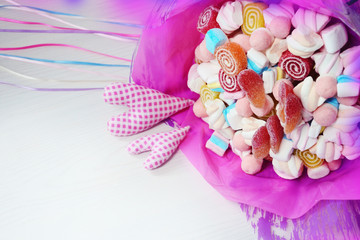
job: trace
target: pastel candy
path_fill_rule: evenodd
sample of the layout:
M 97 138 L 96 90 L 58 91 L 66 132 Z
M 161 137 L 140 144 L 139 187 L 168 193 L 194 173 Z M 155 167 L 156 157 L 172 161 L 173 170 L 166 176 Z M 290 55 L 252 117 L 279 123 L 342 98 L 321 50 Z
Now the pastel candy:
M 252 33 L 250 37 L 250 43 L 251 47 L 258 51 L 263 51 L 269 48 L 272 44 L 274 40 L 274 36 L 272 34 L 268 29 L 264 28 L 259 28 L 252 32 Z
M 214 99 L 216 100 L 210 100 L 205 103 L 206 113 L 208 114 L 209 118 L 208 117 L 209 128 L 215 130 L 216 130 L 228 127 L 228 125 L 226 123 L 225 118 L 223 114 L 224 108 L 225 110 L 225 105 L 223 101 L 219 99 Z
M 250 107 L 253 113 L 259 117 L 261 117 L 265 116 L 271 112 L 271 111 L 274 107 L 274 102 L 272 98 L 268 95 L 266 95 L 266 101 L 264 106 L 260 108 L 258 108 L 251 104 Z
M 269 49 L 267 49 L 265 53 L 271 65 L 274 65 L 278 63 L 284 51 L 285 52 L 288 48 L 286 39 L 282 39 L 276 38 L 275 39 L 273 43 Z
M 238 44 L 243 48 L 244 52 L 245 52 L 249 51 L 251 47 L 250 42 L 250 36 L 249 36 L 245 34 L 240 33 L 238 34 L 237 34 L 231 38 L 230 37 L 230 42 L 233 42 Z
M 303 106 L 307 111 L 312 112 L 319 106 L 324 103 L 326 99 L 319 96 L 316 91 L 315 83 L 312 78 L 312 77 L 309 76 L 303 81 L 294 88 L 294 92 L 296 96 L 300 98 Z
M 199 64 L 198 68 L 197 66 L 197 71 L 199 75 L 205 82 L 209 84 L 209 83 L 218 82 L 219 80 L 218 75 L 219 71 L 221 68 L 219 64 L 215 61 L 212 60 L 212 61 L 204 63 Z
M 250 101 L 245 97 L 237 100 L 235 108 L 239 115 L 243 117 L 250 117 L 254 114 L 253 113 L 250 107 Z
M 274 37 L 282 39 L 287 37 L 289 35 L 291 28 L 291 23 L 290 19 L 286 17 L 279 16 L 274 18 L 273 18 L 269 25 L 268 23 L 267 26 L 267 27 L 273 35 Z
M 263 27 L 265 27 L 265 24 L 263 14 L 263 10 L 267 8 L 267 5 L 263 3 L 247 3 L 243 8 L 243 24 L 241 28 L 244 34 L 251 35 L 252 32 L 258 28 Z
M 223 156 L 229 146 L 229 140 L 224 137 L 216 131 L 214 131 L 210 138 L 206 143 L 205 147 L 207 148 L 215 153 L 220 156 Z
M 349 132 L 353 131 L 358 128 L 358 124 L 360 121 L 360 107 L 348 106 L 341 104 L 339 106 L 338 117 L 335 122 L 330 126 L 332 126 L 339 129 L 344 132 Z
M 260 74 L 267 69 L 269 62 L 266 56 L 262 52 L 258 51 L 253 48 L 252 48 L 247 52 L 248 64 L 248 68 L 253 70 L 257 73 Z
M 202 62 L 209 62 L 209 61 L 214 59 L 215 58 L 213 54 L 208 50 L 206 46 L 206 42 L 205 39 L 196 47 L 195 52 L 195 58 L 201 61 Z
M 205 107 L 206 102 L 212 100 L 218 99 L 219 95 L 219 92 L 215 92 L 211 90 L 210 89 L 207 85 L 205 85 L 201 87 L 200 92 L 200 97 L 203 104 Z
M 360 78 L 360 67 L 359 69 L 360 63 L 360 46 L 356 46 L 346 50 L 340 54 L 341 59 L 344 66 L 344 74 L 347 75 L 357 78 Z
M 335 161 L 341 158 L 343 149 L 343 146 L 331 141 L 326 141 L 326 137 L 322 136 L 320 136 L 317 144 L 310 149 L 308 150 L 312 153 L 315 154 L 320 158 L 324 159 L 329 163 L 333 161 Z
M 240 27 L 243 23 L 242 9 L 242 5 L 240 1 L 236 1 L 232 2 L 230 1 L 223 4 L 220 9 L 216 19 L 220 27 L 224 32 L 224 33 L 229 34 L 236 30 L 240 28 Z
M 234 98 L 233 99 L 231 95 L 224 95 L 225 92 L 221 92 L 219 96 L 219 97 L 222 101 L 228 105 L 231 105 L 236 102 Z
M 224 44 L 228 41 L 228 39 L 224 32 L 219 28 L 215 28 L 208 30 L 208 31 L 205 36 L 206 46 L 210 53 L 214 54 L 216 48 Z
M 301 176 L 303 171 L 304 165 L 302 161 L 297 157 L 297 156 L 293 155 L 291 155 L 289 161 L 283 162 L 285 161 L 280 161 L 274 158 L 273 158 L 272 162 L 273 168 L 276 174 L 282 178 L 290 180 L 295 179 Z
M 359 95 L 360 91 L 360 79 L 357 79 L 353 77 L 346 75 L 339 75 L 341 76 L 337 77 L 337 96 L 340 97 L 354 97 Z
M 309 137 L 309 131 L 310 127 L 308 123 L 306 123 L 301 125 L 300 125 L 293 130 L 289 135 L 289 136 L 293 141 L 293 147 L 302 151 L 304 151 L 310 148 L 316 144 L 317 140 L 316 138 Z
M 341 104 L 349 106 L 355 105 L 356 103 L 359 104 L 358 99 L 359 98 L 355 96 L 353 97 L 337 97 L 338 102 Z
M 326 51 L 323 51 L 316 53 L 311 56 L 315 63 L 315 71 L 321 75 L 329 74 L 335 76 L 339 76 L 343 71 L 343 67 L 340 56 L 339 52 L 333 53 L 327 53 Z
M 237 130 L 242 129 L 242 118 L 237 112 L 235 108 L 235 103 L 233 103 L 233 104 L 227 107 L 223 112 L 223 114 L 227 123 L 233 130 Z
M 330 173 L 330 170 L 326 163 L 320 166 L 315 168 L 308 168 L 307 173 L 308 177 L 312 179 L 318 179 L 322 178 L 326 176 Z
M 276 69 L 272 68 L 270 68 L 263 72 L 262 76 L 263 82 L 264 80 L 264 85 L 265 93 L 268 94 L 273 92 L 273 90 L 277 77 L 277 73 Z
M 287 37 L 286 40 L 287 40 L 288 50 L 293 54 L 297 56 L 299 56 L 303 58 L 308 58 L 316 51 L 322 47 L 324 43 L 320 36 L 305 25 L 300 25 L 295 29 L 293 30 L 292 34 Z
M 246 95 L 244 91 L 233 92 L 231 93 L 224 91 L 226 92 L 220 93 L 222 94 L 224 98 L 229 99 L 233 99 L 235 100 L 240 99 L 244 97 Z
M 217 82 L 213 82 L 206 85 L 210 88 L 209 89 L 215 92 L 219 92 L 220 93 L 224 92 L 224 90 L 221 86 L 221 85 L 219 81 L 215 81 Z
M 242 170 L 246 173 L 252 175 L 257 173 L 260 172 L 263 163 L 263 159 L 259 159 L 255 158 L 253 154 L 250 153 L 250 151 L 244 151 L 246 152 L 242 152 L 240 156 L 242 160 L 241 165 Z
M 315 138 L 316 139 L 319 135 L 321 131 L 322 127 L 319 123 L 317 123 L 315 119 L 311 122 L 310 127 L 308 132 L 308 136 L 311 138 Z
M 344 132 L 337 128 L 333 127 L 328 127 L 324 130 L 323 134 L 324 140 L 328 142 L 333 142 L 339 145 L 347 146 L 351 146 L 354 145 L 355 142 L 359 135 L 359 129 L 357 129 L 351 132 Z
M 197 30 L 203 34 L 206 34 L 209 29 L 215 28 L 219 28 L 219 24 L 216 21 L 217 16 L 219 11 L 219 9 L 213 6 L 208 6 L 210 7 L 205 8 L 198 18 L 197 26 Z
M 204 103 L 203 105 L 200 98 L 194 103 L 193 107 L 193 111 L 195 115 L 196 116 L 200 118 L 208 117 L 208 114 L 206 112 L 206 108 L 205 110 Z
M 292 23 L 295 28 L 299 26 L 300 25 L 304 24 L 308 27 L 313 31 L 316 32 L 320 32 L 327 24 L 330 20 L 330 17 L 326 15 L 318 13 L 314 11 L 302 8 L 299 8 L 295 14 L 292 19 Z
M 327 99 L 324 104 L 323 104 L 318 108 L 314 111 L 313 116 L 315 121 L 321 125 L 326 127 L 331 125 L 336 121 L 338 113 L 338 108 L 339 104 L 336 98 L 329 98 L 331 99 Z
M 241 134 L 241 131 L 236 131 L 234 135 L 232 140 L 233 148 L 237 149 L 239 151 L 247 151 L 251 149 L 251 147 L 250 146 L 246 144 L 245 140 Z
M 270 24 L 274 18 L 279 17 L 284 17 L 290 19 L 292 18 L 294 14 L 294 10 L 293 5 L 289 2 L 284 1 L 278 4 L 270 4 L 269 7 L 264 10 L 263 13 L 264 18 L 265 22 L 266 25 Z
M 128 152 L 135 154 L 137 154 L 148 151 L 152 151 L 148 157 L 144 162 L 144 167 L 147 169 L 154 169 L 159 167 L 169 160 L 180 144 L 185 137 L 190 128 L 189 126 L 182 128 L 173 130 L 169 132 L 164 132 L 146 136 L 136 140 L 130 143 L 127 149 Z
M 321 31 L 321 35 L 324 42 L 324 44 L 325 48 L 328 53 L 334 53 L 340 50 L 347 42 L 348 41 L 348 37 L 346 29 L 344 25 L 340 23 L 337 23 Z
M 360 144 L 360 137 L 358 137 L 355 142 L 352 146 L 344 146 L 342 153 L 347 159 L 352 160 L 358 159 L 360 156 L 360 150 L 359 152 Z
M 243 129 L 241 132 L 242 135 L 245 140 L 245 143 L 251 146 L 251 142 L 253 137 L 255 133 L 260 127 L 265 126 L 266 122 L 262 120 L 251 117 L 249 118 L 242 118 L 242 123 Z
M 339 160 L 335 160 L 331 162 L 327 162 L 329 163 L 327 164 L 330 170 L 331 171 L 335 171 L 340 168 L 342 163 L 342 159 L 337 159 Z
M 274 153 L 271 149 L 269 153 L 272 158 L 277 160 L 278 161 L 286 162 L 289 161 L 292 155 L 294 149 L 293 146 L 293 141 L 289 139 L 284 136 L 281 142 L 279 150 L 277 153 Z
M 315 86 L 316 93 L 320 96 L 324 98 L 329 98 L 334 97 L 337 93 L 337 78 L 331 75 L 321 75 L 316 79 Z
M 300 150 L 296 150 L 295 153 L 295 155 L 299 157 L 303 162 L 304 164 L 308 169 L 315 168 L 322 166 L 324 162 L 324 159 L 319 158 L 316 154 L 312 154 L 309 150 L 302 151 Z
M 202 79 L 198 73 L 197 70 L 198 64 L 193 64 L 190 69 L 188 74 L 188 78 L 187 85 L 190 90 L 194 92 L 199 94 L 200 92 L 201 87 L 205 85 L 206 84 Z

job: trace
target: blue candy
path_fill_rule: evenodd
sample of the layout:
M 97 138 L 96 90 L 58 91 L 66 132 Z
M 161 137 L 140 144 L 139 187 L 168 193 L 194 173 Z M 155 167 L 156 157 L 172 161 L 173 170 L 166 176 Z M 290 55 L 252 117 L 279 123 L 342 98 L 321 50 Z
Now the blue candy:
M 217 28 L 209 29 L 205 36 L 206 46 L 209 51 L 213 54 L 214 54 L 216 48 L 224 44 L 228 41 L 228 39 L 226 35 L 221 29 Z

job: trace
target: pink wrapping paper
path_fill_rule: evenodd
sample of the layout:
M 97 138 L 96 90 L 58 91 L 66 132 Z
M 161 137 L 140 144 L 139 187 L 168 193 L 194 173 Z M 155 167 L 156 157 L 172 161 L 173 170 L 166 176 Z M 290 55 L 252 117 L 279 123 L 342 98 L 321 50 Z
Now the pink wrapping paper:
M 275 174 L 270 163 L 265 163 L 261 172 L 254 176 L 243 173 L 240 166 L 242 161 L 229 150 L 224 157 L 219 157 L 205 148 L 205 144 L 212 132 L 204 122 L 194 116 L 192 109 L 188 109 L 172 117 L 183 126 L 190 125 L 191 129 L 180 148 L 189 160 L 208 182 L 226 198 L 232 201 L 248 204 L 290 218 L 296 218 L 301 216 L 321 200 L 343 200 L 360 199 L 360 189 L 357 184 L 360 179 L 360 160 L 345 161 L 340 169 L 321 179 L 317 180 L 309 179 L 305 174 L 299 179 L 290 181 L 282 179 Z M 197 17 L 203 9 L 211 4 L 220 4 L 225 1 L 216 0 L 212 1 L 208 0 L 203 1 L 177 0 L 179 1 L 166 1 L 156 7 L 143 34 L 133 61 L 132 80 L 137 83 L 176 96 L 190 98 L 194 100 L 198 98 L 197 94 L 190 92 L 187 87 L 187 73 L 194 60 L 194 50 L 203 37 L 196 29 Z M 360 27 L 358 19 L 359 3 L 346 4 L 339 0 L 333 1 L 326 1 L 326 5 L 319 0 L 305 1 L 293 0 L 298 4 L 325 13 L 330 13 L 339 18 L 359 34 Z M 265 1 L 269 2 L 280 2 L 278 1 Z

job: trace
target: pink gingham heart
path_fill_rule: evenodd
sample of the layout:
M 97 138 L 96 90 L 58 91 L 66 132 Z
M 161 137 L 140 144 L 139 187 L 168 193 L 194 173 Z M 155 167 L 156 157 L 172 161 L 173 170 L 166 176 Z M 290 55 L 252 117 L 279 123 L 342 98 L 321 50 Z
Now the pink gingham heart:
M 176 150 L 181 142 L 185 137 L 190 127 L 187 127 L 182 128 L 173 130 L 169 132 L 164 132 L 146 136 L 134 141 L 130 143 L 127 150 L 131 153 L 136 154 L 152 150 L 147 159 L 145 160 L 144 165 L 146 169 L 154 169 L 164 164 L 172 155 Z
M 128 83 L 113 83 L 105 88 L 104 95 L 105 102 L 117 105 L 125 105 L 130 108 L 127 112 L 111 118 L 108 122 L 108 129 L 112 135 L 119 136 L 129 136 L 143 131 L 150 128 L 161 121 L 189 106 L 193 104 L 192 100 L 185 99 L 171 96 L 152 89 L 147 88 L 139 85 Z

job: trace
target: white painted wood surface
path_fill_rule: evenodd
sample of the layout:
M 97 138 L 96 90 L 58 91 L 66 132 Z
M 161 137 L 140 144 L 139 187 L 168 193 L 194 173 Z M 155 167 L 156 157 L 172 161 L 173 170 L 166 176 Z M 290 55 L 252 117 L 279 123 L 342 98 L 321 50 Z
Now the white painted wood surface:
M 0 85 L 0 239 L 12 240 L 105 239 L 255 239 L 255 233 L 237 204 L 227 201 L 209 185 L 205 181 L 181 152 L 177 152 L 169 162 L 162 167 L 154 171 L 145 170 L 142 165 L 145 155 L 133 156 L 126 153 L 126 146 L 132 140 L 143 135 L 168 130 L 168 126 L 162 125 L 137 136 L 122 138 L 112 137 L 106 130 L 106 121 L 113 115 L 121 113 L 126 108 L 107 105 L 103 102 L 102 91 L 80 92 L 40 92 Z M 0 70 L 0 81 L 14 83 L 34 87 L 62 87 L 66 88 L 85 87 L 103 87 L 115 78 L 100 76 L 8 59 L 0 58 L 0 65 L 17 72 L 38 78 L 70 80 L 79 80 L 79 82 L 53 82 L 30 80 Z M 94 35 L 0 33 L 0 47 L 15 47 L 43 43 L 66 43 L 117 56 L 131 58 L 135 44 L 122 42 Z M 54 10 L 81 14 L 85 16 L 113 18 L 124 20 L 134 18 L 134 13 L 147 14 L 152 6 L 137 6 L 138 9 L 129 9 L 132 14 L 121 14 L 108 3 L 117 1 L 18 1 L 18 3 Z M 17 55 L 50 59 L 86 61 L 119 64 L 117 60 L 77 50 L 58 47 L 49 47 L 17 51 L 0 52 Z M 61 26 L 65 25 L 38 15 L 12 9 L 0 9 L 0 16 L 27 21 L 36 21 Z M 68 18 L 61 18 L 67 21 L 93 29 L 118 32 L 125 31 L 121 27 Z M 76 66 L 76 68 L 127 77 L 129 73 L 128 69 Z M 0 22 L 0 28 L 23 29 L 48 29 L 44 27 L 37 27 L 10 23 Z M 1 5 L 10 4 L 6 0 L 0 0 Z

